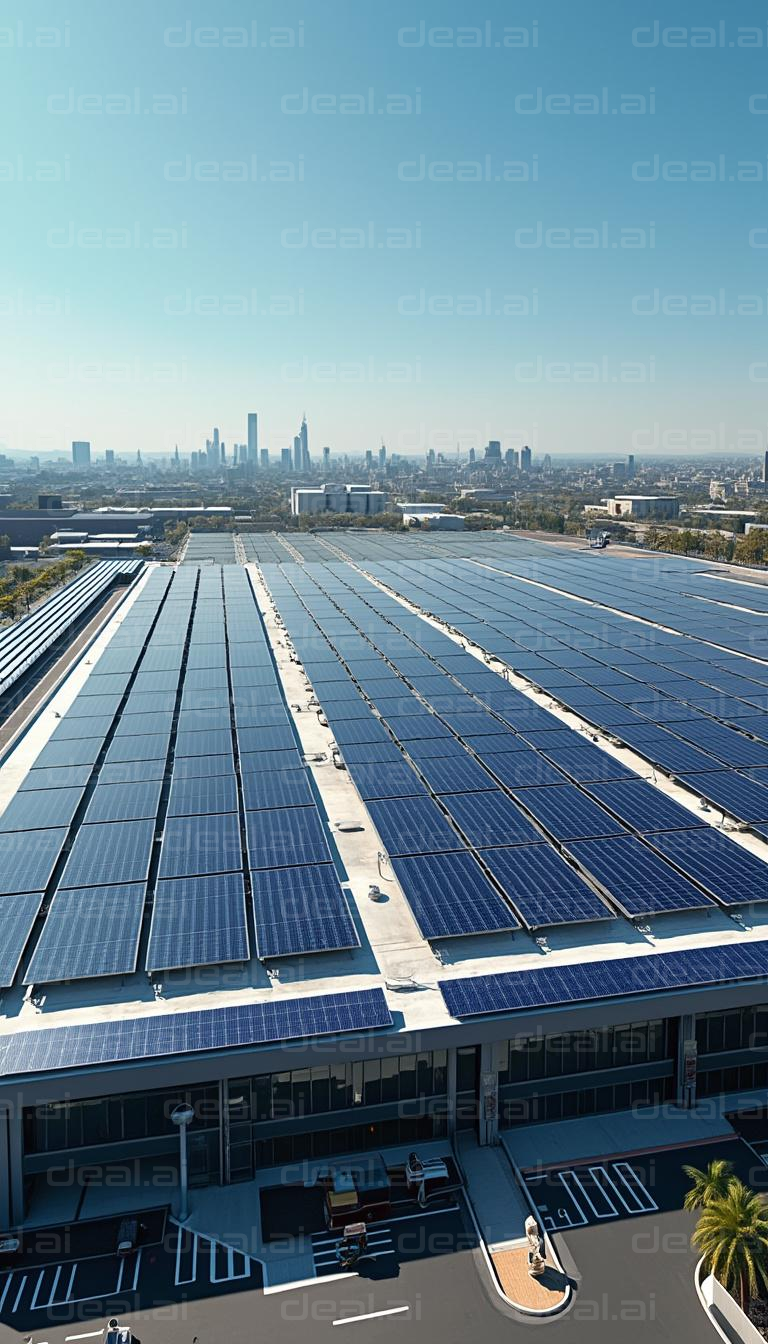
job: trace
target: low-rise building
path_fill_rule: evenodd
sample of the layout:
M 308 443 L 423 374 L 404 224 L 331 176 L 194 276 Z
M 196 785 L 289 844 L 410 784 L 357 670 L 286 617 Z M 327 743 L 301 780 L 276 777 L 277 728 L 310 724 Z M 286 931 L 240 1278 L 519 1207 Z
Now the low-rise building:
M 329 513 L 350 513 L 364 515 L 375 515 L 384 511 L 386 500 L 386 492 L 371 489 L 366 485 L 329 483 L 318 486 L 294 486 L 291 490 L 291 512 L 294 516 Z

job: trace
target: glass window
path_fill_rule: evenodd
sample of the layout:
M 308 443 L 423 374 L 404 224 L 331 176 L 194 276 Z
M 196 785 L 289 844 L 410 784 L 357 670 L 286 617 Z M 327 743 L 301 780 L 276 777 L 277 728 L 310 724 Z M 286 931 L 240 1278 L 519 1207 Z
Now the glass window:
M 330 1111 L 330 1082 L 328 1065 L 311 1068 L 311 1105 L 313 1114 L 321 1114 Z
M 271 1119 L 272 1096 L 271 1075 L 258 1075 L 253 1079 L 252 1094 L 252 1118 L 258 1121 Z
M 146 1097 L 139 1094 L 132 1094 L 122 1098 L 123 1126 L 124 1136 L 126 1140 L 143 1138 L 148 1136 Z
M 613 1036 L 613 1067 L 620 1067 L 632 1063 L 632 1050 L 631 1027 L 626 1026 L 614 1027 Z
M 477 1052 L 475 1047 L 462 1047 L 457 1050 L 457 1092 L 473 1091 L 476 1085 L 477 1059 Z
M 228 1103 L 228 1116 L 230 1125 L 236 1122 L 251 1120 L 251 1078 L 242 1078 L 229 1081 L 227 1093 Z
M 562 1064 L 564 1040 L 564 1036 L 548 1036 L 545 1042 L 545 1070 L 547 1078 L 561 1076 L 563 1072 Z
M 738 1010 L 732 1010 L 723 1014 L 724 1036 L 723 1034 L 724 1043 L 723 1048 L 726 1050 L 733 1050 L 741 1048 L 741 1031 L 742 1027 L 741 1012 Z
M 381 1102 L 391 1102 L 399 1100 L 399 1074 L 398 1059 L 394 1057 L 381 1059 Z
M 310 1115 L 312 1111 L 312 1100 L 309 1069 L 291 1071 L 291 1089 L 293 1104 L 293 1114 L 298 1117 Z
M 354 1062 L 352 1066 L 352 1105 L 363 1105 L 363 1064 L 360 1062 Z
M 399 1057 L 400 1091 L 400 1099 L 409 1099 L 416 1097 L 416 1055 L 405 1055 Z
M 363 1104 L 367 1106 L 380 1104 L 381 1098 L 381 1064 L 379 1060 L 364 1061 L 364 1097 Z
M 724 1019 L 722 1014 L 710 1014 L 708 1021 L 708 1032 L 707 1053 L 714 1053 L 723 1049 L 724 1037 Z
M 596 1033 L 595 1069 L 607 1069 L 612 1067 L 613 1057 L 612 1051 L 613 1043 L 613 1038 L 612 1028 L 606 1027 Z
M 82 1122 L 83 1126 L 82 1141 L 83 1145 L 88 1145 L 108 1142 L 110 1138 L 107 1119 L 107 1103 L 105 1099 L 81 1102 Z
M 272 1074 L 272 1118 L 277 1120 L 292 1116 L 291 1079 L 290 1072 Z
M 529 1052 L 526 1043 L 512 1042 L 509 1054 L 507 1075 L 505 1080 L 511 1083 L 527 1081 L 528 1073 Z
M 595 1089 L 584 1089 L 578 1093 L 578 1115 L 583 1116 L 594 1114 L 596 1109 Z
M 435 1050 L 432 1055 L 433 1061 L 433 1095 L 445 1095 L 447 1092 L 447 1051 L 443 1050 Z
M 351 1066 L 343 1063 L 331 1064 L 329 1071 L 330 1077 L 330 1110 L 346 1109 L 351 1103 Z
M 632 1024 L 631 1031 L 631 1062 L 634 1064 L 646 1062 L 648 1057 L 648 1024 L 644 1022 Z
M 432 1056 L 428 1051 L 417 1055 L 417 1094 L 420 1096 L 427 1096 L 432 1095 L 433 1089 L 433 1079 Z

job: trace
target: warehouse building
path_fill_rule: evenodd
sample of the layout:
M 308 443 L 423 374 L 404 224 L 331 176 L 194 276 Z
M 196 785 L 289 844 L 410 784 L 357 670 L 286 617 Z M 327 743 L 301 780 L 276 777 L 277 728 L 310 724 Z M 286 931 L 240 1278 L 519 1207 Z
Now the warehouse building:
M 579 558 L 546 547 L 547 583 L 539 587 L 515 576 L 533 543 L 481 538 L 471 546 L 497 549 L 494 571 L 451 552 L 462 538 L 344 537 L 347 560 L 310 538 L 323 563 L 299 562 L 292 542 L 250 537 L 254 564 L 149 566 L 0 769 L 0 911 L 5 917 L 0 968 L 0 1226 L 42 1220 L 54 1184 L 61 1209 L 78 1206 L 85 1184 L 130 1166 L 140 1202 L 152 1173 L 174 1171 L 180 1143 L 172 1113 L 181 1101 L 194 1108 L 188 1135 L 192 1184 L 243 1182 L 261 1168 L 474 1131 L 482 1143 L 495 1142 L 500 1128 L 712 1098 L 724 1109 L 766 1102 L 768 1082 L 768 788 L 749 772 L 768 768 L 768 739 L 759 736 L 768 665 L 756 635 L 749 657 L 727 649 L 748 636 L 749 617 L 723 606 L 718 647 L 708 644 L 690 572 L 671 560 L 668 584 L 638 581 L 636 560 Z M 725 732 L 742 746 L 740 765 L 724 764 Z M 746 705 L 747 728 L 727 726 Z

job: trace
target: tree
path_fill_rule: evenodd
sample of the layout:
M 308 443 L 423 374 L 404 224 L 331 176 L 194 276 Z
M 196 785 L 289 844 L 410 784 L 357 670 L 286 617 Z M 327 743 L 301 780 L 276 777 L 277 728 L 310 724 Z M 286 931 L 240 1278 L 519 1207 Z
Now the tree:
M 716 1199 L 725 1197 L 733 1174 L 732 1163 L 723 1159 L 715 1159 L 709 1163 L 706 1169 L 699 1169 L 691 1165 L 685 1165 L 682 1169 L 692 1184 L 685 1196 L 684 1209 L 691 1211 L 703 1208 Z
M 707 1268 L 734 1296 L 738 1295 L 742 1310 L 747 1313 L 750 1298 L 758 1295 L 761 1288 L 768 1288 L 768 1205 L 764 1196 L 757 1195 L 736 1178 L 732 1178 L 723 1197 L 715 1198 L 704 1206 L 692 1238 L 692 1244 L 702 1252 Z

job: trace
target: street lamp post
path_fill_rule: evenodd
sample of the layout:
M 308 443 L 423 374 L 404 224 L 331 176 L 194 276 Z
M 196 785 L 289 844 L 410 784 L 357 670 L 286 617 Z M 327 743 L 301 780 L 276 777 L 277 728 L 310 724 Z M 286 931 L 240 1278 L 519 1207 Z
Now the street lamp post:
M 180 1144 L 180 1206 L 178 1216 L 178 1222 L 183 1223 L 189 1218 L 188 1201 L 187 1128 L 194 1118 L 194 1112 L 192 1107 L 184 1103 L 180 1103 L 174 1109 L 171 1115 L 172 1122 L 179 1128 Z

